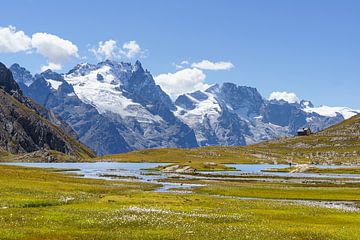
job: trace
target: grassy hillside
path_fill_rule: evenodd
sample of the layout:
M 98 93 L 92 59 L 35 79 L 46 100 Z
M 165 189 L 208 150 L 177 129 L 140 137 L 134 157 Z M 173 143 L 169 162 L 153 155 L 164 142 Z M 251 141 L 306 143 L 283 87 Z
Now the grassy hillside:
M 151 149 L 131 152 L 125 154 L 109 155 L 98 158 L 98 160 L 127 161 L 170 162 L 186 162 L 190 163 L 203 162 L 232 163 L 286 163 L 290 162 L 297 163 L 310 163 L 337 164 L 360 164 L 360 115 L 357 115 L 325 130 L 310 136 L 283 138 L 243 147 L 205 147 L 193 149 Z
M 247 149 L 255 151 L 259 154 L 262 154 L 269 158 L 282 161 L 306 162 L 321 163 L 334 163 L 338 164 L 345 163 L 360 164 L 360 114 L 313 135 L 300 137 L 286 138 L 262 143 L 248 147 Z

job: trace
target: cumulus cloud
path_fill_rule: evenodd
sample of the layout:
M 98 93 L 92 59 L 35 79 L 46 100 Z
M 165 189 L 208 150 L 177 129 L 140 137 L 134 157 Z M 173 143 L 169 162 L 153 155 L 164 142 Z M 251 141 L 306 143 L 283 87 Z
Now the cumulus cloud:
M 188 60 L 184 60 L 179 63 L 173 63 L 177 71 L 175 73 L 171 73 L 161 74 L 155 77 L 156 83 L 160 85 L 165 92 L 166 92 L 174 99 L 180 95 L 186 93 L 192 92 L 198 90 L 206 90 L 210 85 L 206 84 L 205 81 L 206 76 L 202 70 L 227 70 L 232 68 L 235 66 L 230 62 L 226 62 L 222 61 L 216 62 L 212 62 L 208 60 L 203 60 L 199 62 L 190 63 Z
M 115 40 L 110 39 L 110 40 L 104 42 L 100 41 L 98 44 L 98 48 L 91 48 L 90 51 L 94 54 L 97 59 L 113 59 L 117 57 L 118 52 L 118 48 L 117 44 Z
M 160 85 L 163 90 L 167 93 L 174 99 L 178 96 L 182 94 L 192 92 L 198 90 L 205 90 L 210 86 L 204 82 L 206 77 L 202 70 L 195 68 L 186 68 L 173 73 L 160 74 L 154 78 L 157 84 Z
M 31 43 L 33 48 L 35 48 L 37 52 L 47 58 L 48 62 L 48 65 L 42 67 L 42 70 L 47 67 L 54 70 L 60 70 L 62 66 L 69 58 L 74 57 L 78 57 L 78 50 L 77 46 L 70 41 L 61 38 L 55 35 L 50 34 L 46 33 L 34 33 L 32 37 Z
M 32 37 L 27 36 L 23 31 L 17 31 L 15 27 L 11 26 L 6 27 L 0 27 L 0 52 L 8 52 L 13 53 L 26 51 L 26 53 L 33 53 L 32 49 L 37 51 L 36 52 L 46 57 L 48 63 L 46 66 L 42 66 L 42 70 L 47 69 L 60 70 L 62 66 L 69 58 L 74 57 L 78 57 L 78 50 L 77 46 L 68 40 L 63 39 L 55 35 L 47 33 L 36 33 L 32 35 Z
M 28 36 L 22 31 L 16 31 L 16 28 L 12 26 L 7 26 L 9 27 L 0 27 L 0 52 L 6 52 L 13 53 L 17 52 L 26 51 L 30 49 L 31 47 L 31 38 Z
M 123 52 L 126 56 L 126 57 L 130 59 L 135 57 L 136 55 L 141 53 L 141 49 L 139 45 L 138 45 L 136 41 L 130 41 L 123 44 Z
M 285 92 L 272 92 L 270 95 L 269 100 L 282 100 L 286 101 L 290 103 L 294 103 L 299 102 L 299 99 L 295 93 L 287 92 L 283 91 Z
M 138 56 L 143 57 L 145 52 L 141 48 L 137 42 L 133 40 L 128 42 L 126 42 L 120 47 L 115 40 L 111 39 L 104 42 L 102 41 L 99 42 L 97 48 L 94 47 L 89 50 L 95 55 L 95 57 L 99 60 L 111 59 L 110 60 L 116 59 L 120 59 L 125 58 L 130 59 L 134 58 Z
M 194 68 L 197 68 L 205 70 L 216 70 L 214 71 L 221 70 L 228 70 L 234 67 L 234 65 L 230 62 L 221 61 L 217 62 L 212 62 L 208 60 L 202 60 L 202 61 L 195 63 L 194 62 L 191 66 Z

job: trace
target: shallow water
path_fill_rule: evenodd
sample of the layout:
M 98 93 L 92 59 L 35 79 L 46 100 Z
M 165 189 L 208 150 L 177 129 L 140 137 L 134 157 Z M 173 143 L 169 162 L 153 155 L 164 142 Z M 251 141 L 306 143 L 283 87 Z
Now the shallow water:
M 167 178 L 176 177 L 186 178 L 187 177 L 191 178 L 196 176 L 181 174 L 159 172 L 161 171 L 145 170 L 147 169 L 170 164 L 171 163 L 153 163 L 143 162 L 139 163 L 119 162 L 97 162 L 93 163 L 0 163 L 2 164 L 22 166 L 44 168 L 73 169 L 79 169 L 67 172 L 83 175 L 81 176 L 85 178 L 91 178 L 111 180 L 137 181 L 161 184 L 161 186 L 154 191 L 165 192 L 170 191 L 174 188 L 185 191 L 191 187 L 202 186 L 198 184 L 185 184 L 159 181 Z M 307 178 L 331 177 L 332 178 L 360 178 L 360 174 L 324 174 L 302 173 L 281 173 L 277 172 L 273 173 L 267 172 L 262 172 L 263 169 L 288 167 L 288 165 L 280 164 L 226 164 L 224 165 L 236 168 L 236 171 L 218 171 L 200 172 L 202 173 L 212 175 L 238 176 L 247 175 L 272 176 L 283 176 Z M 317 165 L 317 167 L 338 167 L 340 166 L 335 166 Z
M 261 172 L 264 170 L 274 168 L 285 168 L 290 166 L 286 164 L 224 164 L 229 167 L 233 167 L 238 171 L 228 171 L 221 173 L 228 175 L 242 175 L 245 173 L 269 176 L 278 176 L 291 177 L 312 178 L 360 178 L 360 174 L 339 174 L 317 173 L 304 173 L 270 172 Z M 316 165 L 317 168 L 343 168 L 350 167 L 352 166 L 320 165 Z M 212 173 L 208 172 L 210 174 Z
M 165 192 L 169 191 L 173 188 L 183 189 L 185 190 L 189 188 L 202 185 L 196 184 L 183 184 L 167 182 L 159 182 L 160 179 L 164 179 L 169 177 L 180 176 L 177 174 L 167 173 L 159 172 L 161 171 L 145 170 L 147 169 L 170 164 L 171 163 L 150 163 L 106 162 L 97 162 L 93 163 L 1 163 L 1 164 L 21 166 L 43 168 L 72 169 L 79 169 L 72 171 L 66 171 L 66 172 L 79 174 L 86 178 L 90 178 L 110 180 L 137 181 L 161 184 L 161 186 L 154 191 Z

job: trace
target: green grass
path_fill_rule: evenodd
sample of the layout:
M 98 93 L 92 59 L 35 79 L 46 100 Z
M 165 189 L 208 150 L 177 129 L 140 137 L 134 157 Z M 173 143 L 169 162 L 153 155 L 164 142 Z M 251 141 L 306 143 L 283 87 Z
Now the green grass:
M 247 152 L 247 147 L 243 147 L 239 146 L 235 147 L 228 147 L 215 146 L 211 147 L 205 147 L 189 149 L 166 148 L 158 149 L 148 149 L 121 154 L 117 154 L 101 156 L 96 158 L 97 161 L 108 161 L 131 162 L 147 162 L 184 163 L 201 164 L 205 162 L 214 162 L 219 164 L 232 163 L 242 163 L 246 164 L 259 163 L 271 163 L 274 161 L 270 160 L 260 159 L 253 156 Z
M 82 179 L 56 171 L 8 166 L 0 166 L 0 239 L 169 239 L 317 239 L 360 239 L 360 212 L 345 212 L 336 210 L 270 201 L 247 201 L 203 195 L 209 191 L 202 187 L 192 194 L 175 194 L 150 192 L 156 185 L 144 183 Z M 312 195 L 332 199 L 360 199 L 358 186 L 339 188 L 326 187 L 310 188 L 295 184 L 272 184 L 257 182 L 257 183 L 215 182 L 207 186 L 213 193 L 233 196 L 242 195 L 243 190 L 255 196 L 283 197 L 294 195 Z
M 258 182 L 242 182 L 231 181 L 227 182 L 220 182 L 195 189 L 195 192 L 200 193 L 216 195 L 234 196 L 238 197 L 253 198 L 281 199 L 312 200 L 346 201 L 360 201 L 360 185 L 328 184 L 320 184 L 316 185 L 312 184 L 279 183 L 265 182 L 266 183 Z

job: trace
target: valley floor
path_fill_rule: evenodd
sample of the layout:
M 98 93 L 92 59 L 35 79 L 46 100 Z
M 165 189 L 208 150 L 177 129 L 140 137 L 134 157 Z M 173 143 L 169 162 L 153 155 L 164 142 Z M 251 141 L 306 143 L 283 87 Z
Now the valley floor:
M 360 192 L 360 183 L 348 181 L 344 183 L 313 181 L 293 181 L 286 179 L 279 181 L 267 181 L 252 179 L 220 179 L 215 180 L 189 179 L 185 181 L 203 183 L 207 185 L 183 193 L 173 192 L 161 193 L 152 191 L 157 185 L 150 183 L 88 179 L 81 178 L 70 173 L 62 173 L 54 170 L 0 165 L 0 239 L 183 239 L 328 239 L 360 239 L 360 214 L 359 210 Z M 353 209 L 336 209 L 287 200 L 301 200 L 343 202 L 351 202 Z M 181 182 L 181 178 L 171 180 Z

